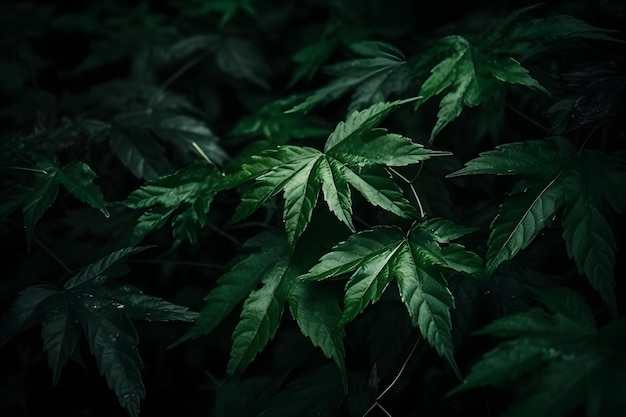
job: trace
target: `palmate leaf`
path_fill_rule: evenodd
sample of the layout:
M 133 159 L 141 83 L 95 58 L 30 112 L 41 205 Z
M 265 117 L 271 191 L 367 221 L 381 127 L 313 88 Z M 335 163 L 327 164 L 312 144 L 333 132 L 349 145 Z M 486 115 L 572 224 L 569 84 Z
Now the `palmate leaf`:
M 388 99 L 391 94 L 404 92 L 411 74 L 407 69 L 405 58 L 401 51 L 391 45 L 381 42 L 365 41 L 351 44 L 350 49 L 355 53 L 363 57 L 340 63 L 327 67 L 327 72 L 337 78 L 328 85 L 316 91 L 299 104 L 293 107 L 289 112 L 305 112 L 317 105 L 334 100 L 354 90 L 352 101 L 348 111 L 357 110 Z
M 461 36 L 453 35 L 441 39 L 432 47 L 431 55 L 440 54 L 445 50 L 445 58 L 432 68 L 430 75 L 423 83 L 418 94 L 423 98 L 417 103 L 417 107 L 436 95 L 444 94 L 440 102 L 436 123 L 431 133 L 431 142 L 438 133 L 448 124 L 458 117 L 464 107 L 475 107 L 486 101 L 489 96 L 498 92 L 500 88 L 500 83 L 521 84 L 546 93 L 545 89 L 538 84 L 519 63 L 509 56 L 494 56 L 492 51 L 481 49 L 480 45 L 473 45 L 466 39 Z M 432 59 L 427 55 L 425 59 Z
M 598 417 L 606 415 L 621 415 L 624 411 L 624 405 L 614 401 L 611 397 L 623 391 L 623 387 L 616 390 L 614 384 L 624 379 L 622 351 L 625 320 L 619 320 L 608 325 L 598 331 L 593 320 L 593 314 L 582 298 L 572 290 L 560 288 L 537 291 L 537 296 L 545 305 L 548 311 L 537 309 L 498 319 L 479 332 L 509 339 L 487 353 L 473 368 L 462 384 L 451 391 L 449 395 L 472 388 L 487 386 L 517 386 L 515 399 L 505 416 L 565 416 L 580 406 L 586 405 L 588 415 Z
M 501 94 L 503 84 L 519 84 L 549 95 L 547 90 L 541 86 L 515 58 L 527 57 L 543 50 L 558 40 L 576 38 L 612 40 L 607 34 L 609 30 L 594 27 L 570 16 L 557 16 L 520 22 L 520 16 L 534 7 L 530 7 L 515 12 L 499 24 L 483 33 L 473 43 L 461 36 L 453 35 L 438 40 L 420 59 L 416 67 L 421 67 L 433 61 L 440 61 L 433 66 L 427 79 L 422 83 L 419 94 L 423 99 L 417 103 L 418 106 L 433 97 L 442 94 L 436 123 L 431 133 L 431 144 L 436 135 L 448 124 L 458 117 L 464 107 L 473 107 L 490 102 L 489 98 Z
M 503 262 L 510 260 L 520 251 L 528 246 L 544 227 L 552 223 L 555 215 L 564 207 L 564 213 L 561 225 L 568 255 L 574 260 L 580 273 L 584 274 L 590 283 L 600 294 L 614 315 L 617 310 L 614 293 L 614 270 L 616 245 L 605 214 L 605 201 L 618 211 L 623 210 L 623 202 L 619 192 L 626 184 L 626 165 L 617 157 L 596 151 L 586 150 L 577 153 L 569 142 L 561 138 L 550 140 L 513 143 L 499 146 L 493 151 L 485 152 L 448 177 L 480 174 L 521 175 L 516 190 L 520 190 L 501 205 L 497 216 L 490 225 L 491 232 L 487 245 L 487 271 L 490 275 Z
M 345 352 L 342 340 L 344 332 L 336 326 L 342 313 L 331 295 L 308 284 L 295 281 L 300 267 L 301 254 L 293 252 L 283 233 L 267 231 L 251 239 L 244 244 L 244 248 L 254 251 L 234 265 L 230 270 L 217 281 L 218 286 L 205 297 L 206 304 L 193 327 L 181 338 L 175 344 L 210 333 L 244 300 L 239 321 L 233 332 L 233 343 L 227 368 L 228 373 L 232 375 L 242 372 L 274 336 L 279 327 L 285 304 L 289 304 L 290 310 L 304 335 L 328 357 L 333 359 L 340 370 L 344 383 L 347 384 L 347 376 L 344 360 Z
M 185 335 L 175 343 L 176 345 L 187 340 L 208 334 L 216 328 L 263 280 L 273 276 L 276 270 L 276 263 L 281 260 L 287 259 L 289 250 L 283 235 L 273 232 L 267 232 L 258 235 L 244 243 L 243 249 L 253 251 L 247 256 L 231 267 L 230 271 L 222 276 L 217 282 L 217 287 L 204 298 L 206 305 L 200 312 L 198 319 Z
M 458 371 L 454 363 L 451 330 L 450 310 L 454 307 L 454 300 L 441 273 L 441 268 L 455 269 L 461 272 L 468 272 L 468 268 L 446 260 L 446 245 L 439 243 L 431 231 L 433 224 L 446 224 L 449 230 L 457 229 L 460 233 L 462 226 L 453 227 L 450 221 L 433 220 L 422 223 L 412 228 L 407 234 L 397 227 L 381 226 L 355 234 L 336 246 L 305 274 L 299 277 L 303 280 L 322 280 L 352 273 L 345 286 L 344 307 L 340 325 L 348 323 L 364 310 L 369 303 L 375 303 L 381 296 L 390 282 L 395 279 L 400 290 L 400 294 L 412 320 L 414 326 L 418 327 L 429 344 Z M 455 245 L 455 251 L 465 251 L 461 245 Z
M 244 172 L 255 181 L 251 188 L 242 196 L 242 200 L 230 222 L 240 221 L 262 206 L 267 200 L 283 190 L 285 199 L 284 218 L 289 240 L 292 245 L 304 231 L 310 220 L 321 190 L 331 212 L 353 231 L 350 185 L 362 194 L 369 202 L 401 217 L 409 218 L 416 216 L 416 211 L 403 196 L 399 188 L 379 167 L 384 166 L 402 166 L 449 153 L 425 149 L 404 136 L 387 133 L 385 129 L 375 128 L 392 110 L 414 99 L 386 103 L 378 103 L 362 111 L 354 111 L 345 122 L 340 122 L 328 138 L 324 153 L 308 147 L 284 146 L 252 158 L 252 163 L 244 165 Z
M 41 160 L 36 167 L 42 172 L 37 174 L 37 179 L 20 190 L 17 197 L 22 201 L 26 235 L 29 243 L 33 236 L 35 226 L 43 214 L 54 202 L 58 193 L 58 188 L 60 184 L 79 200 L 98 210 L 106 217 L 110 217 L 103 196 L 99 188 L 94 182 L 97 176 L 86 163 L 78 161 L 72 162 L 62 167 L 54 160 Z M 14 204 L 12 208 L 17 208 L 20 204 Z
M 225 187 L 220 173 L 212 164 L 205 162 L 197 162 L 173 174 L 160 178 L 145 185 L 130 194 L 122 203 L 127 207 L 143 211 L 130 235 L 130 243 L 135 244 L 139 243 L 148 233 L 161 227 L 171 218 L 172 232 L 174 239 L 173 246 L 176 247 L 186 240 L 193 244 L 197 242 L 197 232 L 206 225 L 207 215 L 211 204 L 216 193 Z
M 99 369 L 104 376 L 110 389 L 115 393 L 121 405 L 134 417 L 139 414 L 139 401 L 146 395 L 141 376 L 142 362 L 137 348 L 138 335 L 130 319 L 155 320 L 164 321 L 173 320 L 192 321 L 198 316 L 186 308 L 172 304 L 159 298 L 145 295 L 132 286 L 109 283 L 108 278 L 116 277 L 127 271 L 124 262 L 127 256 L 141 249 L 135 248 L 125 248 L 110 254 L 83 269 L 66 283 L 63 288 L 39 285 L 30 287 L 23 291 L 3 317 L 0 342 L 4 344 L 19 331 L 40 323 L 42 328 L 43 347 L 46 352 L 54 384 L 58 381 L 62 368 L 75 351 L 80 335 L 84 332 Z

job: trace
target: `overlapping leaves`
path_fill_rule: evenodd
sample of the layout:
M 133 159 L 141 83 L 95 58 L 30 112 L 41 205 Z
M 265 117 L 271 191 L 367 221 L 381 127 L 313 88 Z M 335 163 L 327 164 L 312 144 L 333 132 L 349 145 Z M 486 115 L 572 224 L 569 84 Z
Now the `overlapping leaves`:
M 208 211 L 216 193 L 224 187 L 224 182 L 221 175 L 212 164 L 205 162 L 197 162 L 171 175 L 160 178 L 145 185 L 130 194 L 122 203 L 128 207 L 143 211 L 131 233 L 129 239 L 131 244 L 137 244 L 150 232 L 163 226 L 171 219 L 171 227 L 174 241 L 172 246 L 176 247 L 186 240 L 193 244 L 197 242 L 198 233 L 206 224 Z
M 80 336 L 84 332 L 99 369 L 116 395 L 121 405 L 134 417 L 138 416 L 140 399 L 146 395 L 141 376 L 142 361 L 137 349 L 138 335 L 130 319 L 167 321 L 172 320 L 193 321 L 197 315 L 186 308 L 175 305 L 156 297 L 145 295 L 133 286 L 110 282 L 111 278 L 119 277 L 127 272 L 125 261 L 128 256 L 141 249 L 128 248 L 114 252 L 86 267 L 67 281 L 62 288 L 45 285 L 35 285 L 25 289 L 5 314 L 0 329 L 0 346 L 21 331 L 38 324 L 42 326 L 43 347 L 46 352 L 54 383 L 58 381 L 62 368 L 75 353 Z
M 293 107 L 290 112 L 308 111 L 314 106 L 337 99 L 351 91 L 354 91 L 351 104 L 349 110 L 361 109 L 377 102 L 387 100 L 391 94 L 404 92 L 410 79 L 410 72 L 408 71 L 405 58 L 401 51 L 391 45 L 382 42 L 364 41 L 350 44 L 351 51 L 363 57 L 336 64 L 327 67 L 325 71 L 336 78 L 329 84 L 310 95 L 301 103 Z
M 453 353 L 450 312 L 454 305 L 454 300 L 442 272 L 442 268 L 479 276 L 482 269 L 482 261 L 477 255 L 450 241 L 466 234 L 473 230 L 442 219 L 425 220 L 407 233 L 396 227 L 380 226 L 356 234 L 334 247 L 332 251 L 322 257 L 320 262 L 299 278 L 317 281 L 352 273 L 345 286 L 344 306 L 340 325 L 345 325 L 363 311 L 369 303 L 375 303 L 394 279 L 398 286 L 401 297 L 411 317 L 414 326 L 418 327 L 431 346 L 456 369 Z
M 587 415 L 595 417 L 624 414 L 626 410 L 622 401 L 618 400 L 626 394 L 624 382 L 626 377 L 623 355 L 625 320 L 618 320 L 597 330 L 593 314 L 582 298 L 572 290 L 562 288 L 537 291 L 537 295 L 547 309 L 535 308 L 525 312 L 500 318 L 475 333 L 490 335 L 508 339 L 486 354 L 473 368 L 461 385 L 452 390 L 451 394 L 470 389 L 487 386 L 505 387 L 512 382 L 516 385 L 515 401 L 506 414 L 511 417 L 534 416 L 566 416 L 579 407 L 586 407 Z
M 418 105 L 435 96 L 442 94 L 436 123 L 431 133 L 431 141 L 448 124 L 458 117 L 464 107 L 472 107 L 480 105 L 501 91 L 504 83 L 522 85 L 549 94 L 529 73 L 516 58 L 524 58 L 542 51 L 556 41 L 568 38 L 612 39 L 607 35 L 608 30 L 594 27 L 570 16 L 562 15 L 520 22 L 520 17 L 535 6 L 515 12 L 496 26 L 486 31 L 472 42 L 462 36 L 454 35 L 445 37 L 437 41 L 423 57 L 424 63 L 432 60 L 439 61 L 430 71 L 430 75 L 422 84 L 419 94 L 422 98 Z
M 535 140 L 498 146 L 495 150 L 482 153 L 478 158 L 468 162 L 464 168 L 449 175 L 449 177 L 480 174 L 517 175 L 521 177 L 510 198 L 500 207 L 498 215 L 490 225 L 491 234 L 487 243 L 487 270 L 490 274 L 503 262 L 511 259 L 520 251 L 529 245 L 542 229 L 551 224 L 556 216 L 564 208 L 563 219 L 561 225 L 568 254 L 576 262 L 579 272 L 584 274 L 592 285 L 600 294 L 615 315 L 617 309 L 614 292 L 615 241 L 607 218 L 607 204 L 620 213 L 626 208 L 626 202 L 621 191 L 626 185 L 626 162 L 616 156 L 592 150 L 577 152 L 567 140 L 558 137 L 551 140 Z
M 415 210 L 403 196 L 397 185 L 389 178 L 381 167 L 410 165 L 434 156 L 449 154 L 445 152 L 429 150 L 405 137 L 375 127 L 394 109 L 410 100 L 379 103 L 361 111 L 354 111 L 345 122 L 340 122 L 328 138 L 323 152 L 307 147 L 286 146 L 263 153 L 243 168 L 255 181 L 252 187 L 244 194 L 231 222 L 243 219 L 259 208 L 270 198 L 282 191 L 285 197 L 284 218 L 289 241 L 293 244 L 304 231 L 309 222 L 321 191 L 330 211 L 342 222 L 352 230 L 352 202 L 350 186 L 357 190 L 371 203 L 404 218 L 415 217 Z
M 100 211 L 107 218 L 109 214 L 101 191 L 94 181 L 98 177 L 89 166 L 83 162 L 76 161 L 60 167 L 58 160 L 40 157 L 36 157 L 36 168 L 29 168 L 35 178 L 27 184 L 15 186 L 13 190 L 14 198 L 2 204 L 0 211 L 5 215 L 21 206 L 23 211 L 26 234 L 29 243 L 33 236 L 35 225 L 49 207 L 53 204 L 57 197 L 60 184 L 75 197 L 81 201 Z
M 294 254 L 283 233 L 269 231 L 260 234 L 246 242 L 243 246 L 249 253 L 218 280 L 217 287 L 205 297 L 206 306 L 202 310 L 194 326 L 177 343 L 211 333 L 243 301 L 239 322 L 233 331 L 233 342 L 227 369 L 228 373 L 232 375 L 243 371 L 274 336 L 280 325 L 285 305 L 287 304 L 301 331 L 305 335 L 329 357 L 335 361 L 342 373 L 346 385 L 346 370 L 344 362 L 343 332 L 337 325 L 341 314 L 338 306 L 332 295 L 325 293 L 323 289 L 296 280 L 302 268 L 301 254 Z

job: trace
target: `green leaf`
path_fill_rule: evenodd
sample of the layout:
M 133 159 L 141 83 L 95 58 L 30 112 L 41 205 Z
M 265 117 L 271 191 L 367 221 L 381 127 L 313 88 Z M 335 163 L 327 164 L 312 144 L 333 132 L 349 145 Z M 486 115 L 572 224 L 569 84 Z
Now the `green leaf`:
M 408 99 L 387 103 L 378 103 L 362 111 L 354 111 L 345 122 L 340 122 L 328 138 L 324 153 L 308 147 L 285 146 L 264 152 L 243 167 L 244 175 L 255 179 L 255 183 L 242 197 L 242 201 L 229 223 L 240 221 L 262 206 L 267 200 L 283 190 L 285 200 L 284 219 L 289 241 L 294 244 L 307 227 L 317 203 L 320 187 L 331 212 L 353 231 L 351 201 L 348 184 L 355 188 L 371 203 L 404 218 L 416 217 L 416 210 L 404 197 L 400 189 L 378 166 L 400 166 L 416 163 L 434 156 L 445 155 L 449 153 L 428 150 L 399 135 L 387 134 L 385 130 L 375 128 L 389 113 L 399 106 L 415 99 Z
M 187 340 L 205 335 L 214 330 L 257 286 L 260 282 L 273 276 L 276 272 L 276 262 L 285 259 L 289 252 L 287 243 L 283 235 L 273 232 L 265 232 L 249 240 L 243 245 L 243 249 L 252 251 L 249 255 L 238 262 L 225 274 L 217 282 L 217 287 L 208 294 L 204 299 L 206 303 L 194 325 L 187 333 L 173 345 L 177 345 Z
M 107 279 L 128 272 L 123 262 L 127 256 L 141 249 L 128 248 L 114 252 L 86 267 L 66 282 L 62 289 L 46 286 L 33 286 L 26 289 L 5 315 L 0 333 L 2 344 L 19 332 L 40 322 L 42 327 L 43 348 L 46 352 L 54 383 L 58 381 L 62 368 L 75 351 L 82 330 L 85 334 L 100 371 L 124 408 L 134 417 L 138 416 L 140 400 L 146 395 L 141 376 L 142 362 L 137 348 L 138 336 L 130 318 L 162 321 L 171 320 L 193 321 L 197 315 L 186 308 L 169 303 L 156 297 L 146 296 L 134 287 L 127 285 L 111 284 Z
M 252 292 L 244 303 L 239 321 L 233 333 L 233 343 L 227 368 L 228 375 L 233 375 L 244 370 L 247 366 L 274 336 L 279 326 L 283 310 L 283 306 L 288 296 L 284 288 L 285 282 L 289 280 L 289 271 L 287 262 L 278 260 L 275 264 L 272 272 L 265 277 L 261 288 Z
M 450 309 L 454 308 L 454 299 L 443 278 L 440 273 L 422 258 L 421 249 L 414 244 L 410 243 L 399 252 L 395 262 L 398 286 L 402 300 L 406 306 L 412 319 L 413 325 L 419 328 L 422 335 L 441 357 L 448 361 L 460 380 L 460 372 L 454 360 L 451 327 Z
M 416 163 L 430 158 L 434 156 L 446 156 L 452 154 L 445 151 L 437 151 L 424 148 L 422 145 L 415 143 L 409 138 L 397 134 L 387 133 L 386 129 L 378 128 L 360 135 L 356 138 L 351 140 L 344 140 L 332 148 L 328 153 L 334 156 L 345 164 L 356 165 L 361 167 L 374 165 L 397 166 L 404 166 Z
M 314 92 L 306 98 L 306 100 L 290 109 L 289 112 L 295 112 L 308 111 L 316 105 L 335 100 L 354 89 L 354 94 L 349 110 L 354 110 L 375 104 L 386 100 L 391 94 L 405 92 L 410 74 L 406 67 L 406 62 L 402 52 L 390 45 L 382 42 L 367 41 L 355 43 L 350 46 L 353 52 L 364 57 L 343 62 L 327 67 L 327 72 L 336 77 L 330 84 Z
M 225 73 L 235 77 L 245 79 L 265 89 L 269 89 L 269 85 L 267 79 L 271 73 L 271 69 L 255 45 L 248 40 L 233 38 L 225 38 L 216 53 L 216 60 L 219 66 Z
M 296 321 L 303 335 L 309 338 L 313 344 L 321 349 L 325 356 L 334 360 L 341 374 L 344 391 L 348 389 L 347 369 L 345 363 L 345 350 L 343 342 L 345 332 L 339 325 L 342 313 L 334 296 L 320 286 L 302 282 L 296 282 L 291 289 L 288 300 L 291 313 Z
M 101 192 L 97 186 L 93 181 L 97 176 L 86 163 L 80 162 L 74 162 L 65 166 L 57 172 L 58 181 L 62 183 L 65 188 L 77 198 L 81 201 L 97 209 L 108 218 L 109 214 L 103 197 Z
M 334 416 L 344 396 L 336 369 L 329 365 L 316 368 L 298 377 L 286 385 L 284 389 L 267 402 L 258 416 L 262 417 L 289 417 L 298 416 L 307 417 Z
M 534 238 L 539 234 L 542 229 L 552 222 L 552 218 L 564 203 L 564 194 L 569 192 L 566 182 L 566 173 L 562 171 L 544 183 L 540 183 L 526 189 L 520 194 L 508 200 L 501 206 L 499 214 L 490 225 L 491 234 L 487 243 L 488 248 L 487 255 L 487 273 L 491 275 L 502 262 L 512 259 L 521 250 L 527 247 Z
M 576 262 L 579 272 L 585 275 L 591 284 L 600 294 L 610 309 L 613 315 L 617 317 L 617 307 L 614 291 L 614 271 L 616 246 L 610 226 L 602 213 L 603 192 L 606 185 L 603 181 L 604 168 L 602 154 L 596 156 L 594 151 L 585 151 L 582 155 L 580 169 L 576 173 L 576 180 L 580 187 L 580 193 L 573 193 L 569 196 L 568 207 L 565 212 L 563 220 L 563 237 L 565 241 L 568 255 Z
M 136 347 L 139 341 L 137 333 L 131 322 L 122 314 L 115 310 L 109 309 L 106 301 L 96 301 L 93 305 L 83 306 L 77 313 L 101 374 L 106 378 L 108 387 L 115 392 L 121 405 L 128 410 L 131 417 L 138 417 L 140 400 L 145 397 L 145 389 L 141 376 L 141 371 L 143 363 Z
M 66 291 L 79 285 L 91 282 L 101 284 L 113 276 L 118 276 L 120 271 L 119 266 L 123 266 L 127 258 L 130 254 L 137 253 L 145 248 L 139 248 L 131 247 L 118 250 L 85 267 L 78 273 L 68 280 L 63 287 Z
M 383 102 L 377 103 L 361 111 L 353 111 L 345 121 L 339 122 L 334 130 L 329 136 L 324 147 L 324 151 L 328 153 L 336 146 L 340 143 L 344 141 L 356 138 L 369 131 L 380 123 L 393 111 L 405 104 L 416 100 L 418 98 L 411 98 L 407 99 L 388 102 Z
M 460 385 L 450 391 L 448 395 L 452 395 L 465 390 L 474 388 L 500 384 L 523 375 L 535 372 L 542 363 L 545 356 L 545 352 L 551 345 L 544 341 L 527 338 L 521 338 L 513 341 L 504 342 L 494 349 L 485 354 L 478 363 L 473 366 L 470 372 Z
M 562 138 L 557 137 L 550 140 L 515 143 L 497 146 L 495 150 L 484 152 L 448 177 L 479 174 L 522 175 L 514 189 L 516 193 L 501 206 L 498 215 L 490 225 L 491 233 L 488 241 L 487 272 L 491 273 L 503 262 L 511 259 L 521 250 L 528 246 L 543 228 L 552 223 L 557 212 L 564 206 L 565 210 L 561 225 L 568 255 L 576 262 L 579 272 L 585 275 L 593 287 L 599 292 L 613 314 L 617 311 L 614 292 L 615 241 L 604 211 L 605 201 L 615 208 L 620 209 L 622 205 L 614 190 L 619 189 L 626 183 L 626 170 L 619 158 L 597 151 L 588 150 L 577 152 L 569 142 Z
M 472 268 L 458 262 L 455 254 L 453 262 L 446 259 L 446 248 L 451 245 L 442 246 L 429 229 L 428 221 L 424 224 L 415 226 L 406 234 L 400 229 L 395 227 L 381 226 L 355 234 L 336 246 L 305 274 L 300 276 L 300 280 L 321 280 L 336 277 L 353 272 L 345 286 L 344 309 L 340 325 L 345 325 L 365 309 L 369 303 L 375 303 L 381 296 L 390 282 L 395 278 L 398 284 L 401 297 L 408 311 L 414 326 L 418 327 L 424 337 L 437 352 L 450 363 L 454 370 L 459 374 L 453 356 L 450 310 L 454 307 L 454 299 L 439 268 L 446 267 L 463 272 L 474 272 Z M 455 244 L 449 253 L 457 253 L 464 249 L 461 245 Z M 479 257 L 467 251 L 467 256 Z
M 139 179 L 153 180 L 162 175 L 167 174 L 170 170 L 170 165 L 164 154 L 164 148 L 145 132 L 138 129 L 134 126 L 125 126 L 122 117 L 112 125 L 110 145 L 113 151 L 124 165 Z
M 345 167 L 344 173 L 349 184 L 362 194 L 369 203 L 382 208 L 402 218 L 418 218 L 417 210 L 406 199 L 403 195 L 402 191 L 392 179 L 383 171 L 377 169 L 371 170 L 363 170 L 364 172 L 358 174 L 352 169 Z
M 153 181 L 132 192 L 122 203 L 131 208 L 145 210 L 138 220 L 130 236 L 131 243 L 135 244 L 141 241 L 148 233 L 161 227 L 171 218 L 172 231 L 174 238 L 173 246 L 177 248 L 185 239 L 193 244 L 197 242 L 197 232 L 206 225 L 207 213 L 216 193 L 224 188 L 225 184 L 221 175 L 214 166 L 206 162 L 198 162 L 182 169 L 172 174 Z
M 62 368 L 73 354 L 81 333 L 81 329 L 77 321 L 75 321 L 70 312 L 69 301 L 62 292 L 58 292 L 57 294 L 47 299 L 44 304 L 37 307 L 45 306 L 46 313 L 42 325 L 42 329 L 43 349 L 48 353 L 48 362 L 52 372 L 52 381 L 53 385 L 57 385 Z
M 23 205 L 23 210 L 26 234 L 28 242 L 31 242 L 34 232 L 34 227 L 43 214 L 53 203 L 57 196 L 58 190 L 58 182 L 55 177 L 56 173 L 56 169 L 53 171 L 49 171 L 45 177 L 39 179 L 28 188 L 28 193 L 25 197 Z

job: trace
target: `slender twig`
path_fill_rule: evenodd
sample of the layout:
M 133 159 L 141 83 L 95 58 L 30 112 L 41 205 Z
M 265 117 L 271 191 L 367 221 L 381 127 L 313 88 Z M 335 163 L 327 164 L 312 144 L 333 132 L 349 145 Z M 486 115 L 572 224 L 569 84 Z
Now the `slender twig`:
M 385 415 L 389 417 L 394 417 L 379 403 L 375 403 L 378 408 L 381 409 L 381 410 Z
M 421 340 L 421 336 L 418 337 L 412 348 L 399 370 L 395 377 L 383 391 L 375 397 L 375 401 L 363 415 L 362 417 L 366 417 L 374 408 L 378 407 L 384 413 L 389 417 L 393 417 L 379 402 L 386 393 L 398 382 L 405 370 L 409 362 Z
M 11 166 L 7 166 L 5 167 L 0 167 L 0 169 L 9 169 L 26 171 L 31 172 L 38 173 L 46 175 L 48 174 L 48 172 L 44 170 L 39 169 L 35 169 L 23 167 Z
M 404 371 L 415 351 L 421 340 L 421 336 L 419 336 L 401 367 L 396 376 L 391 382 L 376 398 L 377 401 L 381 399 L 398 381 L 402 375 Z
M 228 240 L 230 241 L 237 246 L 241 245 L 240 244 L 240 241 L 233 236 L 227 233 L 215 226 L 209 223 L 209 227 L 217 233 L 224 237 Z
M 160 90 L 164 90 L 172 83 L 194 66 L 207 56 L 212 51 L 208 50 L 193 58 L 181 67 L 160 85 Z
M 600 124 L 598 124 L 591 129 L 591 130 L 586 136 L 582 143 L 578 152 L 578 156 L 580 156 L 581 153 L 584 149 L 587 143 L 596 131 L 603 125 Z
M 416 201 L 420 211 L 420 217 L 423 218 L 427 215 L 426 214 L 420 199 L 412 181 L 408 179 L 396 170 L 390 167 L 387 167 L 388 170 L 397 176 L 405 182 L 407 183 Z M 417 177 L 416 175 L 415 180 Z
M 505 102 L 505 106 L 522 118 L 532 124 L 545 132 L 549 132 L 551 130 L 545 126 L 522 112 L 510 104 Z
M 49 256 L 53 259 L 67 272 L 71 272 L 71 269 L 56 255 L 45 245 L 42 241 L 35 237 L 33 237 L 33 241 L 39 245 Z

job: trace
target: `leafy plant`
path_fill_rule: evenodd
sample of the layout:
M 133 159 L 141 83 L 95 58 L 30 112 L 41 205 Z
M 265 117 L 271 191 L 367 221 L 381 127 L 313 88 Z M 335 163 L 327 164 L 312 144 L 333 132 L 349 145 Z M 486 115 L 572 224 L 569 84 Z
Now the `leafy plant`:
M 623 35 L 624 5 L 608 1 L 589 9 L 585 2 L 512 8 L 505 2 L 492 11 L 473 2 L 452 8 L 438 2 L 416 14 L 407 0 L 356 2 L 196 1 L 120 4 L 99 0 L 87 7 L 79 3 L 51 6 L 36 1 L 1 5 L 0 93 L 12 101 L 1 107 L 0 230 L 6 246 L 2 290 L 0 409 L 5 415 L 116 415 L 120 404 L 132 416 L 144 414 L 269 416 L 468 415 L 623 415 L 624 388 L 622 285 L 626 175 Z M 93 388 L 102 375 L 119 405 Z M 40 324 L 45 364 L 32 329 Z M 53 389 L 32 383 L 51 373 Z

